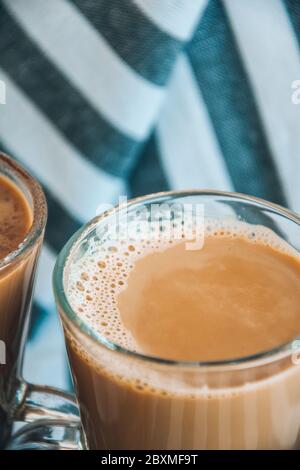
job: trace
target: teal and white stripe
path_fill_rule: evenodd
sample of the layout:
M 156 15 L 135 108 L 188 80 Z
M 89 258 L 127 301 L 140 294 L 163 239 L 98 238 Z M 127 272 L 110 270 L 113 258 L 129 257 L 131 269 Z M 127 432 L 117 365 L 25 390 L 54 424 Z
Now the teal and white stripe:
M 229 190 L 233 189 L 217 138 L 205 103 L 190 62 L 185 54 L 181 54 L 177 62 L 168 89 L 167 97 L 158 120 L 158 128 L 159 144 L 163 158 L 163 165 L 171 187 L 175 189 L 198 188 L 217 188 L 221 190 Z
M 287 200 L 286 205 L 299 211 L 300 187 L 298 183 L 300 171 L 300 160 L 299 156 L 300 140 L 300 132 L 297 131 L 299 123 L 299 107 L 291 104 L 291 84 L 300 74 L 300 62 L 299 45 L 291 27 L 290 19 L 298 17 L 295 15 L 289 16 L 285 8 L 284 3 L 279 0 L 268 2 L 257 0 L 250 2 L 236 2 L 232 0 L 227 0 L 226 5 L 229 18 L 241 52 L 262 121 L 272 154 Z M 255 31 L 255 42 L 253 38 L 253 31 Z M 298 35 L 300 31 L 300 23 L 299 21 Z

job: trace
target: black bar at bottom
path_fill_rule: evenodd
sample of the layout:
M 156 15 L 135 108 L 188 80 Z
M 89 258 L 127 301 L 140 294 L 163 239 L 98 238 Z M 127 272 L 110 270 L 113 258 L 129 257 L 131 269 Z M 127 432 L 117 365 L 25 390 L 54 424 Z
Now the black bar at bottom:
M 41 452 L 33 451 L 0 451 L 0 467 L 5 469 L 5 464 L 18 463 L 23 465 L 37 462 L 43 465 L 59 462 L 74 463 L 79 465 L 81 462 L 91 464 L 90 470 L 99 466 L 105 467 L 118 465 L 124 468 L 136 468 L 147 465 L 152 466 L 159 466 L 164 465 L 201 467 L 208 463 L 217 464 L 225 461 L 231 465 L 236 465 L 240 468 L 241 462 L 254 463 L 258 462 L 270 464 L 274 463 L 285 466 L 299 459 L 298 453 L 294 451 L 197 451 L 193 450 L 191 451 L 64 451 L 45 451 Z

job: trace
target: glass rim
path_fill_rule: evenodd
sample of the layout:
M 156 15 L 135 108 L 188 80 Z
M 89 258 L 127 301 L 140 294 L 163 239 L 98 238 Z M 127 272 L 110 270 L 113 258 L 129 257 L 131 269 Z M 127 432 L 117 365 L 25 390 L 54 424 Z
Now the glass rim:
M 41 186 L 37 180 L 32 176 L 18 163 L 11 157 L 0 151 L 0 174 L 9 179 L 11 176 L 16 177 L 17 181 L 12 180 L 16 185 L 19 180 L 28 191 L 32 198 L 33 204 L 32 224 L 30 229 L 23 240 L 19 245 L 17 249 L 11 252 L 4 258 L 0 262 L 0 272 L 28 252 L 32 248 L 43 233 L 46 225 L 47 217 L 47 205 L 45 195 Z M 18 185 L 18 189 L 22 191 L 22 190 Z
M 287 342 L 268 350 L 261 351 L 255 354 L 222 360 L 204 361 L 181 361 L 163 358 L 157 356 L 145 354 L 133 351 L 109 340 L 95 331 L 87 323 L 83 321 L 70 305 L 64 287 L 64 269 L 75 247 L 80 245 L 84 240 L 99 223 L 105 223 L 105 220 L 117 212 L 125 208 L 131 208 L 142 203 L 149 203 L 168 198 L 180 198 L 197 196 L 222 197 L 255 204 L 273 211 L 277 214 L 289 219 L 300 227 L 300 216 L 296 213 L 279 205 L 257 197 L 235 192 L 230 192 L 207 189 L 200 190 L 194 189 L 189 190 L 177 190 L 154 193 L 134 198 L 123 204 L 118 204 L 111 209 L 95 217 L 77 231 L 69 240 L 60 252 L 56 262 L 53 274 L 53 288 L 57 304 L 63 312 L 62 319 L 64 322 L 64 316 L 77 329 L 86 337 L 91 340 L 97 345 L 105 348 L 139 360 L 165 366 L 189 368 L 206 368 L 215 370 L 219 368 L 247 368 L 257 366 L 261 361 L 265 364 L 288 357 L 293 351 L 293 345 L 296 340 L 300 340 L 300 335 Z

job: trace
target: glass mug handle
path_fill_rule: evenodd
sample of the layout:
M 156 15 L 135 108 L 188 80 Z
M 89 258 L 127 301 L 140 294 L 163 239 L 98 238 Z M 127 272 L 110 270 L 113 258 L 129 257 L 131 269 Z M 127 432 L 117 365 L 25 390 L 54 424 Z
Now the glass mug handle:
M 16 432 L 12 436 L 6 448 L 12 450 L 38 449 L 45 450 L 79 450 L 83 448 L 82 431 L 80 421 L 79 412 L 75 397 L 73 395 L 52 387 L 31 384 L 21 380 L 16 395 L 16 400 L 11 412 L 14 420 L 29 423 L 24 425 Z

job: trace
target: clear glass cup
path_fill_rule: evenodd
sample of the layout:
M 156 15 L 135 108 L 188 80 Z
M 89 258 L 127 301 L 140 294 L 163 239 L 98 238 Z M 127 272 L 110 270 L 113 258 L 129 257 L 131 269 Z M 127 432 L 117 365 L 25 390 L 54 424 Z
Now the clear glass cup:
M 38 182 L 10 157 L 0 153 L 0 174 L 12 181 L 22 192 L 28 202 L 33 214 L 33 222 L 29 232 L 19 248 L 0 261 L 0 338 L 5 360 L 1 361 L 0 368 L 0 448 L 7 446 L 12 433 L 13 423 L 18 422 L 36 422 L 41 419 L 54 419 L 59 422 L 66 419 L 78 423 L 78 411 L 73 397 L 61 391 L 48 387 L 39 386 L 27 383 L 22 377 L 22 361 L 27 334 L 36 268 L 43 240 L 47 216 L 47 209 L 45 197 L 42 189 Z
M 267 226 L 300 252 L 300 219 L 298 215 L 271 203 L 245 195 L 212 191 L 181 191 L 156 194 L 136 199 L 123 206 L 115 208 L 97 217 L 76 233 L 63 249 L 57 261 L 54 273 L 54 291 L 64 330 L 70 363 L 85 436 L 85 446 L 90 449 L 289 449 L 300 449 L 300 378 L 298 339 L 252 356 L 214 362 L 179 362 L 148 356 L 127 350 L 95 332 L 72 308 L 67 296 L 70 267 L 84 254 L 91 241 L 101 244 L 114 223 L 116 214 L 125 211 L 130 216 L 140 208 L 150 208 L 151 204 L 203 204 L 205 217 L 222 220 L 227 218 Z

